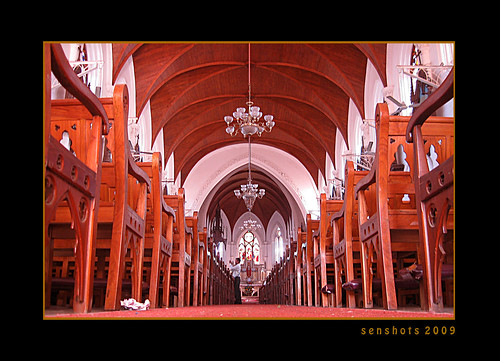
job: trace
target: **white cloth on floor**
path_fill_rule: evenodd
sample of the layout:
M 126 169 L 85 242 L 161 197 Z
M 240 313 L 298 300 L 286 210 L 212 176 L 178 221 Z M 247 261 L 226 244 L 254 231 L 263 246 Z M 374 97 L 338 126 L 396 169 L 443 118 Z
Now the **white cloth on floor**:
M 147 298 L 144 303 L 137 302 L 134 298 L 129 298 L 131 299 L 125 299 L 121 301 L 120 302 L 121 306 L 129 310 L 148 310 L 150 306 L 150 302 Z

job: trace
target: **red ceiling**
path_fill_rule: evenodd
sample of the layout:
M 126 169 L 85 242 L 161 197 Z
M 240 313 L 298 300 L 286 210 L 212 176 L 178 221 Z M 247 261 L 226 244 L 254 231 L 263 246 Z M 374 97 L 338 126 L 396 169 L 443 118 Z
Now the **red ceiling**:
M 317 182 L 318 169 L 325 173 L 325 154 L 329 153 L 331 160 L 335 159 L 335 134 L 338 127 L 346 141 L 349 98 L 353 100 L 360 114 L 364 118 L 364 87 L 367 59 L 371 61 L 386 87 L 386 44 L 314 43 L 310 44 L 298 43 L 277 44 L 273 43 L 257 43 L 251 45 L 251 72 L 252 100 L 264 114 L 274 114 L 276 125 L 272 132 L 251 141 L 276 147 L 296 157 L 306 168 Z M 205 155 L 218 148 L 232 144 L 246 142 L 242 136 L 230 137 L 225 131 L 224 115 L 230 115 L 238 107 L 245 107 L 248 96 L 248 44 L 222 43 L 199 43 L 193 44 L 175 43 L 129 44 L 113 44 L 113 82 L 129 57 L 133 56 L 136 85 L 137 118 L 149 100 L 151 109 L 153 140 L 163 127 L 166 160 L 173 151 L 175 155 L 175 177 L 181 172 L 182 183 L 194 165 Z M 276 196 L 276 203 L 284 200 Z M 221 194 L 216 197 L 220 200 L 225 196 Z M 225 198 L 233 200 L 234 196 Z

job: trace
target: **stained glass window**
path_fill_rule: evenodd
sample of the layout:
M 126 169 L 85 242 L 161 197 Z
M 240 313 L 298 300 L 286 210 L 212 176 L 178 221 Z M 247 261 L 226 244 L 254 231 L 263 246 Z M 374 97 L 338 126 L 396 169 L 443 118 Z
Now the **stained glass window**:
M 238 253 L 241 260 L 251 261 L 253 258 L 254 264 L 260 264 L 260 245 L 258 239 L 252 232 L 248 231 L 240 238 L 238 249 Z

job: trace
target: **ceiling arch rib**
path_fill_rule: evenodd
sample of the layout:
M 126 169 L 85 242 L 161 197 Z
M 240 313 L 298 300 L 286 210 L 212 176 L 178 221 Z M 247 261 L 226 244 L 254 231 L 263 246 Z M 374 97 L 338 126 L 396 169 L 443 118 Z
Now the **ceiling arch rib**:
M 206 146 L 206 142 L 195 141 L 201 137 L 212 137 L 207 141 L 211 144 L 214 142 L 220 143 L 233 139 L 236 143 L 247 142 L 240 137 L 230 138 L 224 130 L 223 123 L 219 120 L 206 124 L 200 125 L 196 127 L 192 124 L 196 122 L 188 122 L 184 128 L 180 122 L 176 122 L 176 126 L 169 131 L 164 131 L 164 144 L 171 144 L 168 149 L 167 155 L 172 151 L 176 150 L 176 162 L 178 165 L 177 171 L 183 170 L 184 178 L 189 172 L 190 168 L 186 168 L 179 164 L 184 164 L 184 160 L 190 157 L 200 151 Z M 300 127 L 289 124 L 286 130 L 278 128 L 274 129 L 271 134 L 265 134 L 262 138 L 254 137 L 253 142 L 270 144 L 284 150 L 294 150 L 294 155 L 303 153 L 309 157 L 310 163 L 313 162 L 315 166 L 323 171 L 325 148 L 320 144 L 314 136 Z M 199 161 L 196 156 L 193 161 Z M 311 173 L 317 173 L 313 169 Z
M 223 122 L 220 118 L 220 112 L 225 111 L 229 115 L 235 107 L 241 104 L 241 99 L 229 100 L 225 97 L 203 100 L 212 104 L 212 108 L 207 110 L 206 106 L 202 107 L 200 102 L 189 106 L 197 108 L 190 112 L 178 112 L 169 122 L 164 131 L 165 154 L 167 158 L 176 147 L 191 149 L 195 149 L 197 145 L 202 143 L 199 138 L 205 138 L 209 133 L 212 137 L 219 136 L 213 140 L 223 141 L 229 138 L 225 131 Z M 334 141 L 326 139 L 324 134 L 333 133 L 335 128 L 329 130 L 324 128 L 319 130 L 303 119 L 296 112 L 294 121 L 289 117 L 295 115 L 289 112 L 283 112 L 284 107 L 279 107 L 265 97 L 259 104 L 268 112 L 275 115 L 275 119 L 288 119 L 286 127 L 276 128 L 277 132 L 273 131 L 276 136 L 266 134 L 262 139 L 269 138 L 278 141 L 286 141 L 293 145 L 302 147 L 306 153 L 316 154 L 319 160 L 316 164 L 321 170 L 324 166 L 324 153 L 329 152 L 333 154 L 335 147 Z M 205 111 L 200 114 L 198 108 Z M 221 102 L 226 102 L 222 107 Z M 255 138 L 258 142 L 261 138 Z M 196 114 L 191 117 L 190 113 Z
M 241 204 L 241 212 L 246 211 L 242 202 L 235 197 L 233 191 L 246 182 L 247 176 L 248 158 L 248 151 L 247 144 L 240 143 L 224 147 L 220 147 L 206 155 L 203 160 L 197 163 L 185 182 L 185 188 L 192 190 L 186 196 L 186 209 L 199 210 L 208 217 L 211 213 L 207 209 L 210 204 L 215 208 L 217 203 L 212 199 L 222 193 L 227 194 L 227 199 L 221 195 L 222 202 L 227 201 L 234 202 L 234 206 Z M 294 219 L 305 218 L 306 214 L 318 207 L 317 202 L 319 195 L 315 183 L 301 161 L 293 157 L 288 153 L 266 145 L 256 144 L 252 147 L 252 177 L 259 186 L 266 189 L 266 195 L 261 201 L 265 201 L 268 191 L 274 185 L 267 183 L 271 181 L 282 191 L 275 190 L 279 193 L 285 195 L 278 202 L 283 206 L 292 208 L 294 215 Z M 258 200 L 262 207 L 269 210 L 277 208 L 273 203 L 262 203 Z M 241 179 L 236 180 L 231 178 L 235 173 L 242 171 Z M 256 172 L 261 172 L 267 179 L 261 179 L 256 176 Z M 280 208 L 280 213 L 284 214 Z
M 384 86 L 387 87 L 386 67 L 387 45 L 386 43 L 361 43 L 359 44 L 353 44 L 359 49 L 360 49 L 371 62 L 376 70 Z
M 181 171 L 181 184 L 183 184 L 193 167 L 207 154 L 219 148 L 234 144 L 243 143 L 246 141 L 237 137 L 229 137 L 226 133 L 221 137 L 217 137 L 213 135 L 216 131 L 212 132 L 210 135 L 206 135 L 207 132 L 203 131 L 207 139 L 201 143 L 195 144 L 192 146 L 188 143 L 178 147 L 175 151 L 175 178 Z M 309 172 L 312 178 L 317 182 L 318 178 L 318 169 L 322 169 L 324 173 L 325 155 L 324 151 L 322 156 L 312 153 L 309 149 L 300 146 L 294 142 L 286 142 L 280 139 L 280 135 L 284 135 L 283 133 L 274 135 L 270 133 L 260 138 L 252 138 L 252 143 L 269 145 L 282 150 L 290 154 L 299 160 Z
M 351 98 L 360 115 L 364 118 L 364 92 L 367 63 L 369 59 L 386 87 L 386 44 L 359 43 L 354 44 L 318 43 L 299 43 L 287 44 L 255 43 L 251 46 L 251 61 L 252 99 L 264 114 L 273 114 L 277 125 L 272 132 L 252 139 L 252 161 L 253 180 L 266 190 L 266 196 L 254 204 L 254 210 L 265 224 L 276 210 L 287 222 L 292 213 L 303 217 L 317 208 L 319 170 L 325 175 L 326 154 L 335 159 L 335 135 L 338 128 L 347 143 L 349 104 Z M 153 142 L 163 128 L 164 157 L 175 154 L 175 174 L 181 174 L 181 186 L 186 186 L 186 202 L 192 204 L 192 210 L 199 210 L 202 203 L 211 218 L 218 202 L 231 219 L 232 226 L 246 210 L 242 201 L 234 197 L 233 190 L 246 181 L 247 171 L 245 166 L 246 142 L 241 136 L 231 137 L 225 132 L 224 115 L 231 115 L 235 108 L 244 106 L 248 97 L 248 44 L 180 43 L 130 44 L 113 44 L 113 83 L 127 61 L 133 58 L 136 86 L 137 118 L 149 101 L 151 110 Z M 236 161 L 237 169 L 230 166 Z
M 202 82 L 216 76 L 222 72 L 233 70 L 239 66 L 237 65 L 223 64 L 211 65 L 200 67 L 179 74 L 166 83 L 157 91 L 152 99 L 154 109 L 157 116 L 153 118 L 152 137 L 155 139 L 160 129 L 164 127 L 168 121 L 168 117 L 173 117 L 170 115 L 178 109 L 174 105 L 185 94 Z M 231 97 L 238 96 L 238 94 L 233 94 L 229 95 L 224 95 L 224 97 Z M 200 99 L 197 103 L 201 103 L 204 100 Z M 213 97 L 223 97 L 220 94 Z
M 252 209 L 252 213 L 256 214 L 262 222 L 265 227 L 276 210 L 286 218 L 291 217 L 291 208 L 287 198 L 280 187 L 269 176 L 265 171 L 253 166 L 252 173 L 252 180 L 254 184 L 258 184 L 260 188 L 266 189 L 266 194 L 263 198 L 256 201 Z M 232 229 L 236 222 L 247 210 L 243 202 L 234 196 L 234 189 L 238 189 L 240 185 L 246 183 L 248 175 L 247 166 L 242 166 L 235 171 L 218 185 L 219 190 L 210 201 L 207 213 L 211 219 L 214 216 L 217 205 L 222 205 L 221 207 L 228 218 Z
M 164 83 L 162 87 L 155 93 L 154 99 L 162 99 L 152 107 L 157 109 L 157 113 L 163 115 L 163 118 L 153 117 L 154 121 L 153 130 L 153 137 L 154 139 L 162 126 L 166 124 L 168 117 L 166 112 L 175 100 L 180 99 L 185 93 L 194 88 L 202 81 L 207 80 L 215 84 L 219 83 L 218 79 L 211 79 L 220 73 L 233 70 L 235 67 L 228 67 L 229 64 L 237 66 L 234 62 L 225 64 L 206 64 L 197 68 L 177 75 L 169 81 Z M 335 126 L 340 126 L 342 133 L 346 136 L 347 126 L 346 120 L 348 105 L 348 96 L 340 92 L 336 86 L 324 87 L 325 84 L 317 82 L 306 81 L 297 76 L 290 76 L 289 73 L 282 70 L 280 73 L 294 80 L 297 88 L 304 88 L 304 83 L 315 89 L 308 89 L 306 93 L 314 93 L 316 97 L 314 104 L 325 114 L 326 118 L 334 122 Z M 246 69 L 241 69 L 239 84 L 244 87 L 239 89 L 241 97 L 246 97 L 247 88 L 245 78 L 241 76 L 242 72 L 246 77 Z M 254 100 L 260 97 L 254 83 Z M 294 88 L 287 83 L 285 88 L 289 89 Z M 237 83 L 232 76 L 232 84 Z M 216 71 L 212 70 L 212 66 L 218 68 Z M 341 103 L 334 100 L 342 98 Z M 329 88 L 333 88 L 333 92 L 328 92 Z M 282 83 L 279 79 L 276 83 Z M 334 113 L 339 112 L 340 116 Z M 269 70 L 276 71 L 274 68 Z M 169 109 L 171 112 L 176 110 Z M 268 76 L 262 77 L 268 79 Z
M 150 47 L 134 55 L 134 63 L 139 62 L 140 64 L 154 62 L 157 56 L 163 56 L 164 58 L 159 65 L 153 66 L 156 70 L 156 76 L 150 80 L 145 92 L 141 87 L 137 93 L 138 115 L 140 113 L 147 102 L 166 82 L 180 74 L 193 71 L 209 66 L 244 66 L 247 62 L 247 54 L 245 48 L 245 44 L 148 44 Z M 148 76 L 150 72 L 144 71 L 144 77 Z M 148 61 L 148 57 L 152 57 L 152 59 Z M 136 70 L 136 78 L 138 73 Z
M 361 111 L 363 108 L 363 89 L 356 86 L 360 81 L 364 84 L 364 73 L 366 69 L 366 56 L 362 53 L 352 44 L 312 43 L 314 44 L 255 44 L 252 49 L 252 58 L 256 63 L 271 64 L 289 64 L 294 67 L 306 70 L 312 74 L 320 75 L 326 78 L 331 82 L 335 84 L 348 96 L 356 100 L 355 103 Z M 346 52 L 355 55 L 354 59 L 341 55 Z
M 114 84 L 121 70 L 127 61 L 129 57 L 144 44 L 138 43 L 134 43 L 130 44 L 124 43 L 112 43 L 113 67 L 112 84 Z
M 169 148 L 165 147 L 167 156 L 185 137 L 189 136 L 191 132 L 200 128 L 214 124 L 219 126 L 213 130 L 220 129 L 220 133 L 223 137 L 227 137 L 222 119 L 221 114 L 231 114 L 236 107 L 240 106 L 244 99 L 242 96 L 224 94 L 210 98 L 200 99 L 195 103 L 187 105 L 181 109 L 169 119 L 168 123 L 164 125 L 164 136 L 165 144 L 169 144 Z M 322 121 L 313 124 L 302 116 L 303 112 L 297 111 L 297 107 L 290 103 L 301 101 L 293 98 L 288 99 L 280 96 L 269 95 L 265 97 L 259 97 L 258 102 L 262 110 L 274 115 L 277 120 L 283 119 L 287 121 L 285 129 L 296 138 L 299 144 L 304 135 L 316 139 L 316 143 L 321 144 L 326 151 L 333 152 L 334 148 L 334 144 L 330 144 L 332 139 L 325 136 L 331 133 L 335 135 L 335 128 Z M 310 120 L 314 110 L 310 110 Z
M 234 109 L 225 107 L 226 113 L 220 108 L 218 114 L 209 111 L 228 102 L 232 98 L 236 100 L 236 107 L 243 105 L 246 98 L 247 87 L 245 83 L 246 73 L 245 69 L 240 67 L 234 67 L 204 78 L 186 90 L 172 101 L 164 100 L 167 92 L 171 92 L 170 82 L 166 82 L 151 100 L 151 104 L 155 133 L 158 133 L 161 125 L 168 128 L 164 133 L 166 158 L 175 148 L 174 144 L 182 145 L 182 140 L 172 138 L 172 134 L 180 135 L 179 130 L 185 127 L 196 128 L 209 125 L 219 121 L 222 137 L 228 137 L 224 130 L 224 125 L 221 121 L 224 114 L 231 114 Z M 275 114 L 275 119 L 279 122 L 281 113 L 287 116 L 294 112 L 294 120 L 298 123 L 294 130 L 299 127 L 304 129 L 316 138 L 311 143 L 320 143 L 324 149 L 319 153 L 321 158 L 325 158 L 323 152 L 329 153 L 331 158 L 334 158 L 334 143 L 332 143 L 336 129 L 332 116 L 322 100 L 296 82 L 278 73 L 264 69 L 256 72 L 262 77 L 273 83 L 283 84 L 275 93 L 265 95 L 261 89 L 266 89 L 265 85 L 258 86 L 254 93 L 253 98 L 256 105 L 260 105 L 263 112 Z M 264 103 L 272 104 L 272 110 L 263 107 Z M 295 140 L 299 143 L 303 135 L 298 133 Z M 203 142 L 202 138 L 196 137 L 195 141 Z M 292 119 L 282 118 L 291 124 Z M 317 164 L 324 163 L 323 159 Z M 242 79 L 240 82 L 234 79 Z M 320 169 L 325 166 L 321 164 Z M 200 137 L 205 137 L 202 133 Z
M 175 149 L 180 144 L 188 137 L 192 137 L 189 141 L 196 143 L 200 140 L 199 137 L 194 138 L 191 134 L 193 131 L 218 123 L 223 133 L 227 135 L 225 132 L 224 124 L 221 119 L 217 119 L 207 120 L 204 114 L 213 110 L 227 108 L 227 104 L 230 104 L 234 102 L 235 95 L 229 95 L 224 95 L 214 96 L 204 99 L 200 99 L 196 102 L 185 106 L 184 108 L 174 114 L 167 123 L 163 125 L 164 133 L 165 155 L 168 157 Z M 159 110 L 155 109 L 155 112 Z
M 360 113 L 364 114 L 363 99 L 364 75 L 367 58 L 373 63 L 384 83 L 386 44 L 323 44 L 314 43 L 312 44 L 252 44 L 252 67 L 266 67 L 282 73 L 311 88 L 320 101 L 315 105 L 326 105 L 327 109 L 322 109 L 331 120 L 340 119 L 335 122 L 346 139 L 348 102 L 343 99 L 352 98 Z M 157 93 L 170 78 L 182 73 L 187 73 L 210 65 L 223 67 L 229 64 L 240 65 L 245 69 L 248 55 L 247 44 L 180 44 L 120 44 L 114 47 L 114 59 L 118 60 L 114 73 L 114 77 L 129 56 L 133 56 L 137 82 L 137 93 L 138 113 L 140 113 L 147 101 Z M 315 78 L 324 79 L 333 85 L 324 86 Z M 336 116 L 337 109 L 341 109 L 341 115 Z M 246 76 L 242 79 L 242 84 L 246 85 Z M 161 127 L 157 127 L 154 131 L 158 132 Z
M 307 44 L 307 46 L 315 51 L 327 60 L 330 64 L 335 73 L 334 78 L 345 92 L 352 98 L 360 113 L 364 118 L 364 82 L 366 70 L 366 66 L 367 58 L 359 49 L 352 44 L 331 44 Z
M 306 84 L 314 93 L 326 106 L 331 114 L 331 118 L 334 123 L 341 131 L 345 139 L 347 139 L 347 122 L 344 121 L 347 117 L 349 97 L 335 84 L 321 74 L 295 66 L 291 64 L 275 63 L 267 63 L 259 65 L 265 68 L 280 73 L 292 79 L 302 85 Z
M 135 75 L 136 79 L 136 93 L 137 115 L 138 118 L 147 102 L 161 85 L 167 79 L 170 72 L 172 70 L 171 65 L 186 52 L 194 46 L 194 44 L 144 44 L 133 54 Z

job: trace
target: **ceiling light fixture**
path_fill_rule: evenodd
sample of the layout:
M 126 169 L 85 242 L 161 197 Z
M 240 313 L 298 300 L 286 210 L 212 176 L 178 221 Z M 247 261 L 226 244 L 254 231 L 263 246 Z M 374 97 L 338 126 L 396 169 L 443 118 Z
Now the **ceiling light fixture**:
M 243 226 L 239 226 L 240 230 L 245 230 L 255 231 L 258 229 L 262 228 L 262 226 L 257 221 L 250 219 L 243 221 Z
M 250 213 L 257 197 L 260 199 L 265 195 L 265 189 L 258 189 L 258 184 L 252 184 L 251 173 L 251 136 L 248 137 L 249 143 L 249 151 L 248 174 L 248 179 L 247 183 L 240 186 L 241 190 L 234 190 L 235 196 L 239 199 L 243 198 L 243 199 L 248 210 Z
M 245 138 L 248 134 L 249 153 L 248 172 L 248 179 L 247 183 L 240 186 L 241 190 L 234 190 L 235 196 L 240 200 L 242 197 L 248 210 L 251 212 L 257 196 L 260 200 L 265 194 L 265 189 L 258 189 L 258 184 L 252 184 L 251 171 L 251 136 L 257 134 L 260 136 L 265 131 L 270 133 L 275 124 L 273 115 L 264 115 L 265 122 L 260 121 L 262 114 L 259 107 L 253 105 L 251 98 L 251 78 L 250 63 L 251 47 L 248 43 L 248 103 L 248 114 L 246 108 L 238 108 L 233 112 L 233 116 L 225 116 L 224 120 L 227 124 L 226 132 L 234 137 L 239 131 Z
M 248 113 L 246 108 L 242 107 L 236 109 L 232 116 L 228 115 L 224 117 L 224 120 L 227 124 L 226 132 L 232 136 L 234 136 L 240 132 L 244 137 L 256 134 L 260 136 L 265 131 L 270 133 L 275 124 L 273 115 L 264 115 L 264 121 L 260 120 L 263 114 L 258 106 L 253 106 L 254 103 L 251 100 L 251 83 L 250 60 L 250 44 L 248 44 L 248 102 L 246 102 L 248 109 Z

